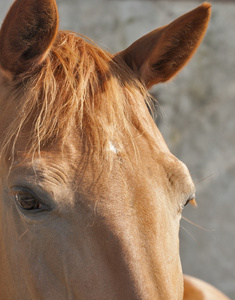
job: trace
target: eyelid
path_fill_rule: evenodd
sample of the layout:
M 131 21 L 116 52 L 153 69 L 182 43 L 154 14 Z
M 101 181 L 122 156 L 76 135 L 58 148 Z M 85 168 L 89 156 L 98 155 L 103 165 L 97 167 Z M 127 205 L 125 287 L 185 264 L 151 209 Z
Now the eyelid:
M 31 190 L 25 187 L 16 187 L 18 186 L 14 187 L 16 186 L 12 187 L 10 193 L 11 195 L 15 195 L 20 192 L 30 193 L 28 194 L 30 194 L 38 200 L 40 200 L 40 198 Z

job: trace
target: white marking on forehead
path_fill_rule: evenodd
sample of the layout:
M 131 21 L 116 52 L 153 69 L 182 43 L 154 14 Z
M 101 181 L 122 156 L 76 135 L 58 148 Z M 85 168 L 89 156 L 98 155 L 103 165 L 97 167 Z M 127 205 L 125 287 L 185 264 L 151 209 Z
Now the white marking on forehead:
M 110 140 L 109 142 L 109 150 L 116 154 L 118 153 L 118 150 Z

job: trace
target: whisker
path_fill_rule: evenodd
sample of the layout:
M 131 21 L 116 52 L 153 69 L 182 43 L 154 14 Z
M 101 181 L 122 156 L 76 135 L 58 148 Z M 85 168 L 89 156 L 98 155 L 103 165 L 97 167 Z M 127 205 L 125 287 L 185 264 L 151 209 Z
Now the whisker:
M 205 181 L 214 176 L 215 176 L 215 173 L 213 173 L 209 175 L 194 183 L 197 185 Z
M 18 241 L 20 241 L 23 236 L 30 230 L 28 229 L 19 237 Z
M 197 241 L 193 236 L 184 226 L 180 225 L 181 228 L 188 234 L 189 234 L 189 235 L 194 242 L 198 242 Z
M 183 216 L 182 215 L 182 219 L 186 221 L 190 224 L 193 225 L 198 228 L 207 232 L 213 232 L 216 230 L 212 229 L 207 229 L 193 222 L 187 218 Z

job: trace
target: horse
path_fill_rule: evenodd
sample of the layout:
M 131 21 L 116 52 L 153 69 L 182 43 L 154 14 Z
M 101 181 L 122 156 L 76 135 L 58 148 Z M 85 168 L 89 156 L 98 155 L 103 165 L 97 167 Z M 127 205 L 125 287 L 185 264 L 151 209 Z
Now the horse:
M 149 110 L 153 102 L 148 89 L 155 84 L 168 81 L 175 76 L 190 59 L 203 39 L 210 17 L 210 4 L 205 3 L 165 26 L 152 31 L 121 52 L 113 54 L 99 48 L 95 43 L 80 35 L 58 29 L 59 17 L 55 0 L 16 0 L 6 16 L 0 31 L 0 158 L 1 162 L 0 191 L 0 298 L 4 300 L 31 299 L 83 299 L 95 300 L 114 299 L 165 299 L 184 299 L 184 280 L 179 253 L 179 225 L 183 208 L 188 203 L 193 203 L 195 198 L 195 188 L 187 167 L 170 152 L 151 116 Z
M 212 299 L 219 300 L 228 300 L 230 299 L 226 296 L 220 291 L 211 285 L 197 278 L 188 275 L 184 275 L 184 295 L 183 300 L 208 300 Z

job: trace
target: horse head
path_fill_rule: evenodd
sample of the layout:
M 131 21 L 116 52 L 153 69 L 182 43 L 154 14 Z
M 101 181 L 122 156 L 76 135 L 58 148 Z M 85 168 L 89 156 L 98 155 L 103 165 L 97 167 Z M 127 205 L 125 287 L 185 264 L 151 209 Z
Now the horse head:
M 210 5 L 205 3 L 167 25 L 151 32 L 138 40 L 125 50 L 113 55 L 99 48 L 95 44 L 76 34 L 58 30 L 59 19 L 55 0 L 16 0 L 7 15 L 0 31 L 0 156 L 1 162 L 0 195 L 0 286 L 2 299 L 144 299 L 183 299 L 183 278 L 179 254 L 179 225 L 183 207 L 195 198 L 195 188 L 187 167 L 170 152 L 163 138 L 151 117 L 148 108 L 152 100 L 147 90 L 154 84 L 167 81 L 174 77 L 192 56 L 203 38 L 210 16 Z

